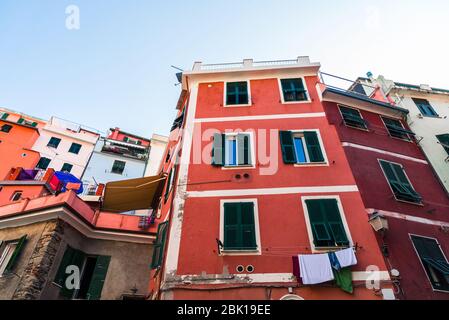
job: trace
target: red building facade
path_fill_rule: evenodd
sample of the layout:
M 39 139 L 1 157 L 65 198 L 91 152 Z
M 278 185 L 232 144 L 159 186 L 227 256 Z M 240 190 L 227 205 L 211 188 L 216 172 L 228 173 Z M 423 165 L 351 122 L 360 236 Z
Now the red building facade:
M 197 63 L 192 71 L 184 72 L 182 78 L 183 91 L 178 106 L 178 116 L 173 127 L 164 170 L 168 176 L 158 216 L 167 218 L 159 229 L 153 264 L 150 288 L 155 299 L 382 299 L 382 293 L 366 286 L 374 266 L 383 289 L 391 288 L 389 275 L 366 214 L 364 205 L 335 127 L 328 122 L 316 86 L 320 64 L 309 62 L 308 57 L 301 57 L 296 60 L 271 64 L 245 60 L 240 64 L 219 66 Z M 292 256 L 328 252 L 345 247 L 355 247 L 358 264 L 352 268 L 352 277 L 355 287 L 353 295 L 343 292 L 332 283 L 310 286 L 299 283 L 293 272 Z M 336 226 L 329 241 L 317 235 L 316 206 L 327 206 L 322 214 L 333 213 L 323 224 Z
M 410 131 L 405 121 L 408 110 L 397 107 L 386 99 L 382 99 L 382 92 L 377 88 L 378 96 L 374 101 L 366 96 L 353 91 L 338 90 L 321 84 L 320 89 L 326 114 L 330 124 L 336 128 L 354 176 L 368 214 L 383 217 L 389 226 L 379 231 L 376 236 L 388 267 L 396 281 L 395 295 L 399 299 L 449 299 L 449 281 L 447 277 L 449 267 L 446 257 L 449 253 L 449 200 L 417 142 L 419 138 Z

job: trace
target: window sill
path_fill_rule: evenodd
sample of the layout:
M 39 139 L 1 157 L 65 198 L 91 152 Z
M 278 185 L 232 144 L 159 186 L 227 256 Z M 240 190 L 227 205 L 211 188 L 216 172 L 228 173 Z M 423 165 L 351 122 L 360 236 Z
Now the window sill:
M 328 162 L 310 162 L 308 163 L 296 163 L 295 162 L 294 167 L 312 167 L 323 166 L 327 166 L 329 165 Z
M 235 104 L 229 105 L 225 104 L 223 107 L 227 108 L 230 107 L 228 108 L 237 107 L 249 107 L 253 105 L 251 104 L 237 104 L 233 105 Z
M 310 103 L 313 101 L 309 100 L 305 100 L 291 101 L 283 101 L 282 99 L 281 104 L 285 105 L 294 104 L 301 104 Z
M 396 198 L 396 197 L 395 195 L 395 200 L 398 202 L 405 203 L 417 206 L 424 207 L 424 204 L 421 202 L 417 203 L 419 202 L 413 202 L 405 200 L 403 200 Z
M 347 249 L 353 246 L 351 245 L 343 245 L 341 246 L 323 247 L 314 247 L 312 248 L 312 252 L 319 253 L 326 253 L 338 251 L 343 249 Z
M 235 255 L 235 256 L 242 255 L 259 255 L 261 254 L 260 250 L 256 249 L 250 250 L 236 250 L 228 249 L 226 250 L 221 250 L 220 256 L 225 256 L 230 255 L 228 256 Z
M 241 169 L 239 170 L 244 169 L 255 169 L 255 166 L 253 165 L 241 165 L 237 166 L 222 166 L 222 170 L 228 170 Z
M 371 131 L 367 128 L 363 128 L 349 125 L 345 123 L 344 125 L 349 128 L 354 129 L 355 129 L 366 132 L 370 132 Z

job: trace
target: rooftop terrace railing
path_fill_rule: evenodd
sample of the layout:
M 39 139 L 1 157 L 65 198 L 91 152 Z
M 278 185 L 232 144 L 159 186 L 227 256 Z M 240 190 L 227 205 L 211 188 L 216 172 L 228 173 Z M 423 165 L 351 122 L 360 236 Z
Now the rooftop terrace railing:
M 251 59 L 245 59 L 241 62 L 224 63 L 212 64 L 204 64 L 201 62 L 195 62 L 193 69 L 193 71 L 207 71 L 218 70 L 216 71 L 225 70 L 246 69 L 267 67 L 297 65 L 300 66 L 310 65 L 310 60 L 308 56 L 301 56 L 296 59 L 278 60 L 254 61 Z

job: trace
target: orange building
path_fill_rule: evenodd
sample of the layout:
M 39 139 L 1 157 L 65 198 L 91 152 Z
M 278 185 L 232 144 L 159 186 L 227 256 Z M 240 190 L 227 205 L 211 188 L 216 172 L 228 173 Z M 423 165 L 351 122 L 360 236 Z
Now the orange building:
M 3 179 L 7 175 L 11 168 L 16 167 L 34 168 L 40 158 L 40 154 L 37 152 L 31 149 L 39 136 L 39 132 L 38 128 L 46 124 L 44 121 L 12 111 L 5 109 L 0 109 L 0 179 Z

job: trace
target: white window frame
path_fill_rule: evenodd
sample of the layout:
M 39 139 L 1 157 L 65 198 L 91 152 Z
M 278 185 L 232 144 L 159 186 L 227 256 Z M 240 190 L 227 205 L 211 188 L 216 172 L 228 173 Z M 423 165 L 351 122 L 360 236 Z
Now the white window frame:
M 306 147 L 305 139 L 303 139 L 304 150 L 306 155 L 306 158 L 309 162 L 303 163 L 298 163 L 298 162 L 293 165 L 296 167 L 308 167 L 325 166 L 329 166 L 329 163 L 327 155 L 321 135 L 320 130 L 321 129 L 295 129 L 293 130 L 289 130 L 292 134 L 293 141 L 295 134 L 302 134 L 305 132 L 316 132 L 317 136 L 323 156 L 324 160 L 323 162 L 318 162 L 314 163 L 310 162 L 307 146 Z M 295 154 L 295 158 L 296 156 L 296 147 L 294 141 L 293 142 Z
M 434 240 L 435 240 L 439 247 L 442 254 L 446 261 L 446 263 L 449 263 L 449 262 L 443 250 L 442 249 L 440 244 L 437 238 L 419 235 L 417 234 L 409 233 L 409 237 L 414 250 L 420 263 L 427 278 L 430 284 L 433 291 L 436 292 L 440 292 L 449 294 L 449 289 L 448 291 L 436 289 L 434 288 L 431 280 L 420 257 L 418 252 L 412 239 L 412 235 L 413 236 Z
M 221 250 L 220 256 L 232 255 L 235 256 L 261 255 L 261 241 L 260 232 L 259 217 L 258 202 L 256 198 L 252 198 L 248 199 L 220 199 L 220 221 L 219 240 L 224 244 L 224 203 L 248 202 L 252 202 L 254 205 L 254 218 L 255 234 L 257 249 L 255 250 Z
M 341 200 L 339 195 L 322 195 L 320 196 L 302 196 L 301 199 L 307 231 L 309 239 L 310 246 L 312 253 L 320 253 L 327 252 L 334 249 L 334 247 L 316 247 L 314 243 L 313 232 L 311 227 L 310 218 L 306 202 L 306 200 L 310 200 L 333 199 L 337 200 L 337 204 L 340 214 L 342 221 L 349 243 L 349 248 L 354 246 L 352 238 L 349 227 L 347 222 L 346 217 Z M 335 250 L 340 250 L 342 247 L 335 247 Z
M 416 192 L 417 192 L 414 186 L 411 182 L 403 165 L 400 163 L 379 158 L 377 158 L 379 165 L 387 183 L 389 187 L 392 194 L 393 194 L 394 198 L 396 201 L 406 203 L 415 205 L 420 206 L 424 206 L 422 202 L 421 203 L 417 203 L 403 200 L 397 198 L 393 190 L 386 174 L 381 164 L 381 160 L 382 161 L 398 165 L 401 167 L 409 183 L 415 191 Z
M 340 107 L 342 107 L 358 111 L 359 115 L 360 115 L 361 119 L 365 120 L 363 117 L 362 112 L 361 114 L 360 109 L 353 107 L 341 104 L 337 104 L 338 109 L 342 119 L 344 125 L 349 128 L 353 129 L 357 129 L 362 131 L 369 132 L 368 125 L 367 128 L 362 128 L 349 125 L 345 122 L 342 111 L 341 111 Z
M 288 76 L 286 77 L 277 77 L 278 83 L 278 87 L 281 99 L 280 100 L 281 104 L 295 104 L 312 103 L 309 91 L 304 76 Z M 303 101 L 285 101 L 284 99 L 284 95 L 283 93 L 281 80 L 286 80 L 288 79 L 302 79 L 303 84 L 304 88 L 306 91 L 306 95 L 307 99 Z
M 6 267 L 11 259 L 14 252 L 17 247 L 18 243 L 18 240 L 14 240 L 12 241 L 5 241 L 5 243 L 1 244 L 0 249 L 0 278 L 4 276 L 4 272 L 6 268 Z
M 390 138 L 402 141 L 407 141 L 405 142 L 413 143 L 413 140 L 408 133 L 407 136 L 410 138 L 406 139 L 400 138 L 392 136 L 390 133 L 389 129 L 388 129 L 386 124 L 384 120 L 384 118 L 390 119 L 393 120 L 399 121 L 400 125 L 401 123 L 401 128 L 404 128 L 402 129 L 407 130 L 403 125 L 401 121 L 401 120 L 386 116 L 380 115 L 379 115 L 384 126 Z
M 221 166 L 222 170 L 249 169 L 255 169 L 256 167 L 256 155 L 254 139 L 254 132 L 252 131 L 243 131 L 239 132 L 228 132 L 223 133 L 225 137 L 223 142 L 224 146 L 225 156 L 227 147 L 226 140 L 228 136 L 232 136 L 236 137 L 239 134 L 245 134 L 249 135 L 250 150 L 251 158 L 251 165 L 233 165 L 235 166 L 226 165 L 226 158 L 225 160 L 222 167 Z M 238 146 L 236 142 L 236 157 L 238 163 Z
M 232 108 L 233 107 L 247 107 L 252 106 L 252 98 L 251 93 L 250 80 L 248 79 L 243 79 L 245 80 L 226 81 L 224 83 L 224 89 L 223 106 L 226 107 Z M 227 84 L 229 83 L 233 83 L 236 82 L 247 82 L 248 98 L 248 103 L 246 104 L 242 104 L 228 105 L 227 102 Z

